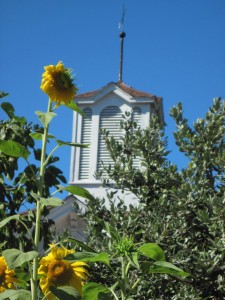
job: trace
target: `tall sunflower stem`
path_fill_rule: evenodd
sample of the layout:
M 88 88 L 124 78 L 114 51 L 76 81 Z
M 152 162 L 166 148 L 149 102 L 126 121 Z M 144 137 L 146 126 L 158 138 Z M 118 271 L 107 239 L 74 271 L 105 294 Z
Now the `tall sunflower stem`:
M 126 271 L 125 258 L 122 257 L 121 265 L 122 273 L 122 277 L 121 292 L 121 299 L 124 300 L 126 299 Z
M 44 178 L 46 163 L 45 165 L 46 153 L 47 141 L 48 135 L 49 125 L 45 125 L 44 127 L 44 131 L 42 139 L 42 149 L 41 156 L 40 171 L 40 175 L 38 187 L 38 193 L 42 198 L 43 194 L 43 190 Z M 40 237 L 40 230 L 41 220 L 42 206 L 40 202 L 41 201 L 37 201 L 36 212 L 35 234 L 34 241 L 34 250 L 38 252 L 38 249 Z M 38 267 L 38 257 L 33 259 L 33 275 L 31 279 L 31 286 L 32 300 L 37 300 L 37 296 L 38 274 L 37 275 Z M 49 99 L 47 113 L 51 111 L 51 99 Z

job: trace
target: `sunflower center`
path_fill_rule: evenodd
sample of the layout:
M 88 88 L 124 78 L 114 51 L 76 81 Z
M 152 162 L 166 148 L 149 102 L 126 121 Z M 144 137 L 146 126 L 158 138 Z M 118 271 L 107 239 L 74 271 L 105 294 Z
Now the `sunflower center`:
M 72 84 L 72 82 L 71 78 L 69 74 L 65 72 L 59 72 L 61 73 L 57 73 L 55 76 L 56 83 L 59 88 L 65 90 L 71 88 Z
M 49 264 L 48 271 L 48 275 L 47 275 L 50 279 L 52 281 L 57 285 L 61 284 L 68 283 L 71 278 L 72 272 L 70 265 L 70 264 L 65 261 L 61 260 L 54 260 Z

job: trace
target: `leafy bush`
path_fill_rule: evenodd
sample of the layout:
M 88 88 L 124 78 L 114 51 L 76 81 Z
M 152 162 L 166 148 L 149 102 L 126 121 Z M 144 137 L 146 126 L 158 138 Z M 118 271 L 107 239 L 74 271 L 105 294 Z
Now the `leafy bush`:
M 176 123 L 177 129 L 173 136 L 179 149 L 188 159 L 188 166 L 180 171 L 177 166 L 170 163 L 168 157 L 167 142 L 163 130 L 155 117 L 152 118 L 149 127 L 143 130 L 137 128 L 137 124 L 131 121 L 129 114 L 125 115 L 121 127 L 125 133 L 121 140 L 116 140 L 105 131 L 103 132 L 105 141 L 115 166 L 103 166 L 101 173 L 97 174 L 103 181 L 104 185 L 109 188 L 108 199 L 98 200 L 88 203 L 86 218 L 88 222 L 89 242 L 102 251 L 109 249 L 113 252 L 111 237 L 104 231 L 98 218 L 102 218 L 106 221 L 122 235 L 132 237 L 135 243 L 144 242 L 156 243 L 164 249 L 167 257 L 170 261 L 188 271 L 192 274 L 192 278 L 182 279 L 176 277 L 172 280 L 166 275 L 159 276 L 149 275 L 142 280 L 134 299 L 223 299 L 225 295 L 225 254 L 224 250 L 225 244 L 225 189 L 224 185 L 225 149 L 224 137 L 225 131 L 225 101 L 216 98 L 204 119 L 198 119 L 192 126 L 188 125 L 188 120 L 183 117 L 182 107 L 181 103 L 171 109 L 171 115 Z M 123 192 L 130 191 L 139 199 L 139 204 L 127 207 L 125 202 L 116 196 L 118 190 Z M 105 274 L 103 278 L 109 278 L 107 271 L 102 268 L 100 274 Z M 101 281 L 97 275 L 100 270 L 97 267 L 95 279 Z M 137 157 L 141 162 L 141 166 L 137 167 Z M 104 206 L 105 202 L 109 203 L 108 207 Z M 117 197 L 117 202 L 113 201 Z

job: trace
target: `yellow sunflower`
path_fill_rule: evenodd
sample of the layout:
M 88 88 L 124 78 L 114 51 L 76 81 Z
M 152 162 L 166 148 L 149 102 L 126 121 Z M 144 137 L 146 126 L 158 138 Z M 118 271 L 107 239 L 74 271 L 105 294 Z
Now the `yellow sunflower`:
M 60 60 L 56 66 L 52 65 L 46 66 L 44 67 L 45 71 L 42 76 L 42 80 L 40 88 L 49 96 L 52 101 L 56 102 L 57 107 L 58 106 L 62 103 L 67 104 L 74 98 L 78 89 L 77 88 L 73 82 L 73 78 L 71 74 L 71 70 L 67 68 L 65 68 L 63 63 Z
M 15 273 L 13 270 L 9 269 L 8 268 L 5 260 L 3 256 L 1 256 L 0 259 L 0 293 L 4 292 L 7 289 L 14 289 L 16 288 L 15 284 L 17 281 L 17 279 L 15 277 Z
M 37 273 L 41 275 L 40 284 L 41 289 L 45 295 L 48 293 L 47 298 L 49 300 L 55 299 L 55 296 L 51 293 L 49 293 L 49 287 L 52 286 L 58 287 L 63 286 L 73 286 L 81 295 L 82 287 L 87 279 L 88 271 L 84 268 L 87 266 L 85 262 L 79 261 L 71 263 L 63 259 L 67 255 L 76 252 L 73 250 L 69 250 L 63 247 L 59 248 L 53 244 L 51 244 L 51 250 L 49 254 L 41 259 L 39 263 L 39 268 Z

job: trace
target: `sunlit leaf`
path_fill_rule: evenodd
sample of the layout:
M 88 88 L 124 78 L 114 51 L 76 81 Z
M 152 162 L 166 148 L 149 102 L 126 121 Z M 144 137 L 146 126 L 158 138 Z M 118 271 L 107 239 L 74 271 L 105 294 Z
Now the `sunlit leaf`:
M 64 204 L 64 202 L 59 198 L 52 197 L 50 198 L 41 198 L 40 201 L 41 204 L 47 206 L 60 206 Z
M 104 294 L 104 298 L 102 297 L 100 298 L 106 300 L 110 300 L 112 299 L 111 295 L 106 295 L 111 292 L 110 291 L 108 288 L 100 284 L 92 282 L 88 282 L 90 283 L 86 283 L 82 288 L 82 295 L 83 295 L 82 299 L 85 300 L 90 300 L 88 299 L 94 300 L 98 300 L 99 298 L 99 294 Z
M 0 152 L 1 152 L 7 155 L 14 157 L 21 157 L 25 159 L 27 159 L 30 154 L 30 153 L 25 147 L 18 143 L 14 141 L 12 141 L 0 140 Z
M 72 101 L 68 104 L 65 104 L 65 106 L 72 110 L 77 112 L 78 113 L 83 116 L 85 116 L 84 112 L 82 111 L 74 101 Z
M 165 261 L 165 255 L 163 250 L 155 243 L 148 243 L 139 247 L 137 250 L 138 251 L 143 255 L 156 261 Z
M 101 262 L 107 265 L 109 265 L 109 258 L 108 254 L 104 252 L 100 253 L 84 252 L 75 252 L 77 253 L 72 253 L 67 255 L 64 259 L 71 261 L 77 261 L 94 262 Z
M 60 206 L 64 204 L 64 203 L 60 198 L 52 197 L 48 198 L 44 198 L 39 195 L 35 193 L 31 192 L 30 194 L 35 200 L 40 202 L 42 205 L 47 206 Z
M 142 262 L 141 265 L 141 269 L 142 269 L 144 273 L 153 273 L 166 274 L 176 276 L 184 277 L 191 276 L 191 274 L 186 272 L 181 269 L 177 267 L 171 263 L 163 261 L 159 261 L 157 262 L 152 263 L 148 262 Z
M 31 293 L 29 291 L 21 289 L 15 290 L 9 289 L 0 294 L 0 300 L 4 300 L 8 299 L 13 300 L 31 300 Z
M 34 132 L 29 134 L 31 135 L 30 136 L 35 140 L 42 140 L 43 134 L 42 133 Z M 52 135 L 48 134 L 47 138 L 48 136 L 48 139 L 54 138 L 52 139 L 56 138 Z
M 58 299 L 63 300 L 78 300 L 82 299 L 80 295 L 77 290 L 73 287 L 69 286 L 64 286 L 56 288 L 57 287 L 51 286 L 50 285 L 49 289 Z
M 45 128 L 57 114 L 53 112 L 44 113 L 40 111 L 35 111 L 36 115 L 38 115 L 38 117 L 40 121 L 43 125 Z
M 12 269 L 13 269 L 20 266 L 24 263 L 29 261 L 37 257 L 38 257 L 38 252 L 35 251 L 23 252 L 17 249 L 8 249 L 4 251 L 3 250 L 2 257 L 3 255 L 5 259 L 9 268 Z
M 85 189 L 81 187 L 70 185 L 72 186 L 65 186 L 67 187 L 59 186 L 59 191 L 65 190 L 66 191 L 74 195 L 79 196 L 85 198 L 89 200 L 94 200 L 94 197 Z

